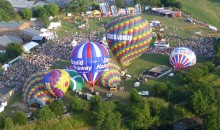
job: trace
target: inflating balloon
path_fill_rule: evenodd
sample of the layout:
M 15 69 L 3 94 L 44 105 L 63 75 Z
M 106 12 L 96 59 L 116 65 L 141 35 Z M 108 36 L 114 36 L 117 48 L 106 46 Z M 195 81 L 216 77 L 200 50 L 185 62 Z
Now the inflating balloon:
M 78 92 L 82 90 L 82 89 L 84 82 L 83 78 L 74 70 L 70 69 L 66 69 L 66 70 L 69 74 L 70 76 L 70 80 L 71 78 L 70 83 L 69 90 Z
M 187 68 L 194 65 L 195 63 L 196 65 L 196 56 L 194 52 L 190 49 L 185 47 L 178 47 L 180 48 L 175 48 L 171 53 L 169 59 L 169 60 L 171 64 L 174 68 L 176 70 L 180 70 L 186 68 Z
M 87 82 L 92 86 L 94 86 L 95 82 L 98 80 L 102 73 L 108 63 L 109 58 L 109 54 L 106 48 L 100 44 L 99 43 L 91 42 L 86 42 L 84 43 L 79 45 L 73 48 L 73 49 L 70 56 L 71 58 L 71 60 L 72 68 L 78 72 L 85 80 Z M 91 90 L 93 91 L 93 87 Z
M 30 76 L 27 80 L 25 84 L 24 85 L 23 89 L 22 98 L 23 102 L 29 106 L 29 107 L 38 108 L 45 106 L 47 104 L 48 104 L 53 101 L 54 98 L 52 94 L 50 94 L 50 92 L 46 90 L 43 83 L 42 82 L 42 77 L 46 75 L 49 72 L 45 71 L 43 72 L 39 72 Z
M 106 68 L 106 69 L 102 74 L 100 78 L 97 82 L 98 85 L 102 87 L 115 87 L 120 84 L 121 80 L 121 69 L 117 63 L 112 59 L 110 59 Z
M 58 98 L 62 98 L 66 92 L 70 84 L 70 77 L 68 73 L 64 70 L 63 70 L 57 69 L 59 70 L 54 70 L 50 72 L 43 77 L 42 82 L 45 86 L 46 89 L 54 96 Z
M 142 16 L 134 15 L 125 15 L 117 17 L 110 21 L 110 23 L 106 25 L 106 29 L 107 33 L 106 36 L 108 44 L 113 54 L 120 63 L 120 64 L 124 66 L 128 66 L 132 61 L 136 59 L 147 50 L 148 46 L 151 41 L 153 36 L 152 29 L 148 21 L 141 17 Z

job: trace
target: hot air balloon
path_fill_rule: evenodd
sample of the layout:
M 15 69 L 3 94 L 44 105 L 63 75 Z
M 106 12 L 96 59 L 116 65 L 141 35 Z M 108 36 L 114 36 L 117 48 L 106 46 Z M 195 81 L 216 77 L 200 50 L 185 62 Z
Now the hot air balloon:
M 62 98 L 66 92 L 70 84 L 70 78 L 69 74 L 64 70 L 58 69 L 57 70 L 53 70 L 47 74 L 43 77 L 42 82 L 47 90 L 55 97 L 60 98 Z
M 196 62 L 196 56 L 194 52 L 190 49 L 185 47 L 179 47 L 177 48 L 176 48 L 172 51 L 170 55 L 169 60 L 171 64 L 174 68 L 176 70 L 180 70 L 186 68 L 187 68 L 194 65 Z
M 107 31 L 106 37 L 109 47 L 113 54 L 122 66 L 128 66 L 132 61 L 136 59 L 143 53 L 147 50 L 148 46 L 151 41 L 153 36 L 152 29 L 148 21 L 141 17 L 142 16 L 134 15 L 123 15 L 118 17 L 117 17 L 110 21 L 106 26 L 106 33 Z
M 84 43 L 79 45 L 73 48 L 73 49 L 70 56 L 71 58 L 71 60 L 72 68 L 78 72 L 85 80 L 87 82 L 92 86 L 91 91 L 93 91 L 93 87 L 96 81 L 98 80 L 102 73 L 105 69 L 107 64 L 108 64 L 109 56 L 108 50 L 105 47 L 98 43 L 92 42 L 86 42 Z
M 112 59 L 109 59 L 109 61 L 105 71 L 104 70 L 101 76 L 97 82 L 98 85 L 102 87 L 115 87 L 120 84 L 121 80 L 121 69 L 117 63 Z
M 67 73 L 68 72 L 70 76 L 70 83 L 69 90 L 78 92 L 81 91 L 83 86 L 84 82 L 83 78 L 74 70 L 70 69 L 66 69 Z
M 45 106 L 47 104 L 48 104 L 54 100 L 54 98 L 52 94 L 48 91 L 46 90 L 42 81 L 43 76 L 45 76 L 48 72 L 46 71 L 42 71 L 44 72 L 39 72 L 30 76 L 27 80 L 25 84 L 24 85 L 23 89 L 22 98 L 23 102 L 29 106 L 30 107 L 35 108 L 39 108 Z

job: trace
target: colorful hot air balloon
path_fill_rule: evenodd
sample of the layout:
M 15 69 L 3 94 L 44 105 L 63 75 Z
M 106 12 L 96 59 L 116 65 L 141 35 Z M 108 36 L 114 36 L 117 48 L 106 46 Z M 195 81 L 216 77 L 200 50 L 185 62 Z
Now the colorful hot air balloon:
M 84 43 L 79 45 L 73 48 L 73 49 L 70 56 L 71 58 L 71 60 L 72 68 L 78 72 L 85 80 L 87 82 L 92 86 L 94 86 L 95 82 L 98 80 L 102 73 L 105 69 L 107 64 L 108 64 L 109 56 L 108 50 L 105 47 L 98 43 L 92 42 L 86 42 Z M 91 91 L 93 91 L 93 88 L 91 88 Z
M 190 49 L 185 47 L 179 47 L 177 48 L 176 48 L 172 51 L 170 55 L 169 60 L 171 64 L 174 68 L 176 70 L 180 70 L 186 68 L 187 68 L 194 65 L 196 62 L 196 56 L 194 52 Z
M 47 90 L 55 97 L 60 98 L 62 98 L 66 92 L 70 84 L 70 77 L 68 73 L 64 70 L 56 69 L 58 70 L 53 70 L 47 74 L 43 77 L 42 82 Z
M 66 70 L 69 74 L 70 76 L 70 80 L 71 78 L 70 83 L 69 90 L 78 92 L 82 90 L 82 89 L 84 82 L 83 78 L 74 70 L 70 69 L 66 69 Z
M 46 90 L 42 81 L 43 76 L 45 76 L 48 72 L 46 71 L 42 71 L 44 72 L 39 72 L 30 76 L 27 80 L 25 84 L 24 85 L 23 89 L 22 98 L 23 102 L 29 106 L 29 107 L 38 108 L 45 106 L 47 104 L 48 104 L 54 100 L 54 98 L 52 94 L 50 94 L 50 92 Z
M 128 66 L 132 61 L 136 59 L 143 53 L 147 50 L 148 46 L 151 41 L 153 36 L 152 29 L 148 21 L 141 17 L 142 16 L 134 15 L 125 15 L 114 18 L 110 22 L 110 23 L 106 25 L 106 33 L 107 31 L 106 38 L 109 46 L 113 54 L 123 67 L 124 66 Z
M 107 66 L 105 72 L 104 70 L 100 78 L 97 82 L 98 85 L 102 87 L 114 87 L 120 84 L 121 80 L 121 69 L 117 63 L 112 59 L 110 59 Z

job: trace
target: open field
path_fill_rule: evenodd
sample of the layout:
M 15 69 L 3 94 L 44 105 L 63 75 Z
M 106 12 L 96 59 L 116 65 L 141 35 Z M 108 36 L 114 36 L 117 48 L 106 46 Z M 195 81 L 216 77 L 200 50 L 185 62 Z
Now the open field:
M 183 10 L 185 11 L 197 19 L 209 24 L 218 27 L 216 28 L 220 28 L 220 10 L 220 1 L 218 0 L 186 0 L 182 1 L 183 0 L 177 0 L 182 2 L 183 6 Z
M 210 30 L 210 29 L 200 27 L 200 26 L 192 24 L 188 22 L 186 22 L 186 19 L 181 17 L 177 18 L 172 18 L 154 15 L 153 15 L 148 12 L 142 12 L 144 13 L 140 15 L 142 16 L 149 21 L 155 20 L 159 20 L 161 22 L 162 26 L 163 27 L 167 27 L 164 31 L 164 35 L 165 37 L 175 34 L 181 37 L 186 38 L 191 38 L 192 34 L 197 31 L 201 31 L 203 33 L 201 34 L 207 36 L 205 35 L 219 36 L 219 34 Z M 95 18 L 90 18 L 89 21 L 89 29 L 87 30 L 78 29 L 78 26 L 82 24 L 83 24 L 82 19 L 80 19 L 74 24 L 71 22 L 62 22 L 62 27 L 59 28 L 57 32 L 58 36 L 60 37 L 64 37 L 69 35 L 70 34 L 74 34 L 77 32 L 79 35 L 79 32 L 86 33 L 88 33 L 92 31 L 93 30 L 100 30 L 102 25 L 108 22 L 111 18 L 101 18 L 101 21 Z M 154 30 L 157 32 L 158 30 L 159 29 Z

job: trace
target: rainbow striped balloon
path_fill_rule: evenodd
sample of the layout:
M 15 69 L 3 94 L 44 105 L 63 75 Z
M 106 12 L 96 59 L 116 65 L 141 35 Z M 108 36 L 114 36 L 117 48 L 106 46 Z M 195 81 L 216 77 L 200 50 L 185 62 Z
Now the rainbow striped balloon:
M 48 72 L 46 71 L 42 71 L 44 72 L 39 72 L 30 76 L 30 79 L 29 77 L 24 85 L 23 89 L 22 98 L 23 102 L 29 106 L 30 107 L 39 108 L 44 106 L 45 105 L 50 103 L 54 98 L 52 94 L 50 94 L 50 92 L 46 90 L 42 82 L 42 77 L 46 75 Z
M 147 50 L 148 46 L 151 41 L 153 36 L 152 29 L 148 21 L 141 17 L 142 16 L 134 15 L 125 15 L 114 18 L 106 26 L 106 38 L 109 46 L 113 54 L 123 67 L 124 66 L 128 66 L 130 63 L 136 59 Z
M 65 70 L 57 69 L 58 70 L 53 70 L 47 74 L 43 77 L 42 82 L 47 90 L 55 97 L 60 98 L 62 98 L 68 89 L 68 88 L 70 84 L 70 76 Z
M 98 85 L 102 87 L 114 87 L 120 84 L 121 80 L 121 69 L 117 63 L 112 59 L 110 59 L 107 66 L 105 72 L 104 70 L 100 78 L 97 82 L 97 86 Z

